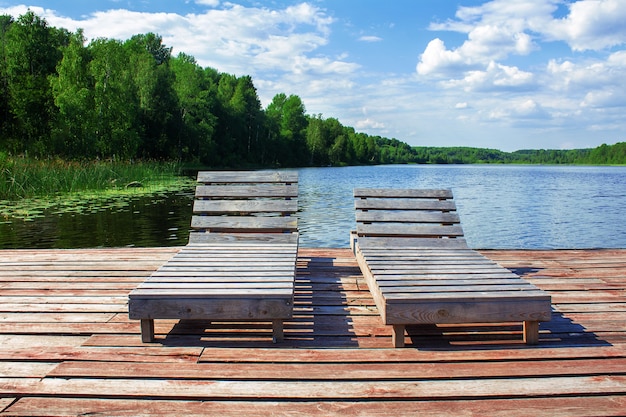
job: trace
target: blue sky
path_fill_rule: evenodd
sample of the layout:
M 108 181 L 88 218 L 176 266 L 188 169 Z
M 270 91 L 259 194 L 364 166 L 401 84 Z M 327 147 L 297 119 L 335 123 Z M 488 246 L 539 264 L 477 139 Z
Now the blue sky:
M 99 37 L 126 39 L 137 33 L 157 32 L 174 51 L 193 55 L 202 67 L 211 66 L 222 72 L 252 76 L 264 107 L 279 92 L 301 96 L 309 114 L 322 114 L 369 134 L 395 138 L 417 146 L 474 146 L 505 150 L 585 148 L 626 140 L 626 0 L 496 0 L 490 1 L 392 0 L 227 1 L 215 0 L 33 0 L 29 3 L 0 0 L 0 14 L 21 15 L 29 8 L 53 25 L 74 31 L 82 27 L 89 40 Z

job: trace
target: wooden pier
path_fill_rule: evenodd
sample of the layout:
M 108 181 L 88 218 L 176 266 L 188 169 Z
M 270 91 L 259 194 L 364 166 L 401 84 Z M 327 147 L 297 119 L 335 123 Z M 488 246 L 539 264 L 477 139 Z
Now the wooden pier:
M 299 250 L 294 319 L 285 323 L 285 342 L 272 344 L 272 323 L 231 323 L 157 320 L 155 344 L 141 343 L 139 322 L 128 319 L 128 293 L 180 248 L 125 248 L 121 249 L 34 250 L 0 250 L 0 416 L 63 416 L 86 415 L 129 416 L 158 415 L 217 416 L 474 416 L 613 416 L 626 414 L 626 250 L 575 250 L 541 251 L 490 250 L 480 252 L 527 279 L 553 296 L 552 321 L 540 325 L 539 345 L 529 347 L 523 343 L 520 323 L 408 327 L 405 349 L 391 349 L 391 328 L 382 325 L 373 301 L 352 253 L 347 249 L 303 249 Z

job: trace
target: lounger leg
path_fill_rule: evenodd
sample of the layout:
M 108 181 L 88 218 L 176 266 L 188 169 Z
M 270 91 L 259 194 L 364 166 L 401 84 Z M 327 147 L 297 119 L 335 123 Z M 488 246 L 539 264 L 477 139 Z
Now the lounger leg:
M 401 348 L 405 346 L 404 339 L 405 325 L 393 325 L 392 336 L 392 342 L 394 347 L 397 348 Z
M 154 320 L 152 319 L 141 319 L 141 334 L 142 342 L 145 343 L 153 342 L 154 340 Z
M 273 338 L 273 342 L 275 343 L 282 342 L 284 339 L 283 321 L 281 320 L 275 320 L 272 322 Z
M 538 343 L 539 339 L 539 321 L 524 321 L 523 329 L 524 337 L 524 341 L 526 344 L 533 345 Z

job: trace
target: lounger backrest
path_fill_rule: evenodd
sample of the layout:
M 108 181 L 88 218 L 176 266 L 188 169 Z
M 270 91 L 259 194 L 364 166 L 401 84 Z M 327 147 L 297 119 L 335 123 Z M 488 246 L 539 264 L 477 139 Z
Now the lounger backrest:
M 354 192 L 356 215 L 357 235 L 361 245 L 369 239 L 374 240 L 380 244 L 393 241 L 397 244 L 428 247 L 433 246 L 460 247 L 466 247 L 463 231 L 453 198 L 452 190 L 446 189 L 374 189 L 356 188 Z
M 213 235 L 244 235 L 248 237 L 254 234 L 269 236 L 284 234 L 296 234 L 298 229 L 296 213 L 298 206 L 298 176 L 297 172 L 281 172 L 259 171 L 242 172 L 222 171 L 198 172 L 198 176 L 191 227 L 190 243 L 200 243 L 207 240 Z

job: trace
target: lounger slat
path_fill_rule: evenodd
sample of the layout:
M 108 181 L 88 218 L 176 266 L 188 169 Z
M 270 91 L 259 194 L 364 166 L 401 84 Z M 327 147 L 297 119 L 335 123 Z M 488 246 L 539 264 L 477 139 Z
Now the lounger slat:
M 391 236 L 396 237 L 430 237 L 434 238 L 441 237 L 459 237 L 463 236 L 463 230 L 458 226 L 423 226 L 407 225 L 373 224 L 357 224 L 357 233 L 361 236 L 378 236 L 387 237 Z
M 449 288 L 453 288 L 457 286 L 461 287 L 471 285 L 500 285 L 504 286 L 513 285 L 519 285 L 519 278 L 501 277 L 496 278 L 490 277 L 479 276 L 475 278 L 469 278 L 465 276 L 461 277 L 452 277 L 448 276 L 440 279 L 433 279 L 430 275 L 427 279 L 412 277 L 403 277 L 402 276 L 392 279 L 378 279 L 378 286 L 382 288 L 385 287 L 408 287 L 412 286 L 419 287 L 426 287 L 435 286 Z
M 397 199 L 357 199 L 355 202 L 355 207 L 359 210 L 388 210 L 392 208 L 396 210 L 436 210 L 451 211 L 456 209 L 455 205 L 453 201 L 444 200 L 444 201 L 419 200 Z
M 196 198 L 236 198 L 243 199 L 267 197 L 268 198 L 296 198 L 298 194 L 298 188 L 297 184 L 291 184 L 282 186 L 272 185 L 238 185 L 236 186 L 228 185 L 217 187 L 216 186 L 202 185 L 197 186 L 195 193 Z
M 285 183 L 290 184 L 298 182 L 298 173 L 295 171 L 284 171 L 280 172 L 270 171 L 199 171 L 197 178 L 198 183 L 221 184 L 254 183 Z
M 190 274 L 180 273 L 173 273 L 171 274 L 165 274 L 148 278 L 142 284 L 154 282 L 163 283 L 173 282 L 177 283 L 181 282 L 194 283 L 248 283 L 285 282 L 290 283 L 292 280 L 291 275 L 286 273 L 258 274 L 249 274 L 245 275 L 239 274 L 232 274 L 232 276 L 221 274 L 212 276 L 210 275 Z M 246 277 L 244 282 L 241 278 L 245 276 Z
M 194 202 L 193 209 L 194 214 L 218 214 L 241 213 L 297 213 L 298 201 L 293 199 L 291 200 L 197 200 Z
M 253 230 L 267 232 L 283 232 L 296 231 L 298 227 L 297 217 L 256 217 L 252 216 L 248 217 L 240 216 L 192 216 L 191 229 L 199 229 L 212 232 L 248 231 Z
M 383 222 L 406 223 L 434 223 L 457 224 L 461 222 L 457 213 L 433 213 L 426 211 L 422 212 L 406 211 L 384 211 L 358 211 L 356 214 L 356 222 Z
M 448 189 L 405 189 L 395 188 L 391 189 L 373 188 L 354 188 L 354 198 L 409 198 L 418 199 L 422 198 L 435 199 L 452 199 L 453 195 L 452 190 Z
M 210 254 L 197 254 L 175 257 L 170 260 L 166 266 L 173 267 L 184 266 L 223 265 L 241 264 L 241 260 L 258 263 L 262 265 L 266 263 L 270 264 L 275 261 L 278 264 L 292 264 L 296 257 L 290 253 L 282 253 L 278 254 L 274 253 L 261 254 L 257 253 L 232 253 L 228 252 L 224 253 L 215 252 Z
M 265 243 L 266 244 L 271 243 L 282 244 L 296 242 L 292 244 L 298 245 L 297 244 L 298 233 L 214 233 L 210 233 L 190 231 L 189 245 L 201 247 L 205 245 L 226 244 L 233 244 L 240 243 L 245 245 L 251 242 Z
M 147 281 L 138 286 L 138 289 L 144 290 L 151 289 L 168 289 L 168 288 L 180 290 L 184 289 L 193 291 L 198 290 L 207 290 L 207 292 L 216 291 L 224 291 L 244 289 L 254 292 L 262 293 L 266 290 L 291 289 L 293 286 L 288 282 L 257 282 L 259 281 L 248 282 L 187 282 L 189 281 L 181 282 L 166 281 L 162 282 L 151 282 Z
M 476 265 L 484 267 L 497 265 L 496 263 L 486 258 L 458 258 L 454 259 L 446 258 L 437 259 L 412 257 L 413 258 L 403 258 L 399 259 L 395 258 L 385 258 L 368 256 L 367 259 L 369 265 L 373 267 L 378 265 L 391 268 L 396 267 L 401 267 L 404 265 L 413 268 L 415 260 L 419 260 L 421 266 L 427 267 L 432 265 L 436 266 L 459 265 L 470 265 L 474 266 Z
M 357 226 L 351 244 L 384 323 L 393 326 L 392 344 L 396 347 L 404 346 L 404 327 L 411 324 L 442 324 L 523 322 L 524 341 L 535 344 L 539 339 L 537 322 L 551 319 L 551 299 L 549 295 L 523 279 L 471 249 L 467 245 L 450 190 L 426 190 L 358 189 L 354 191 Z
M 359 237 L 359 246 L 363 248 L 380 249 L 389 249 L 415 250 L 438 248 L 445 249 L 457 248 L 458 249 L 466 249 L 467 245 L 465 239 L 461 238 L 446 239 L 436 238 L 405 238 L 401 241 L 394 237 Z
M 523 284 L 499 285 L 500 284 L 484 285 L 465 284 L 463 288 L 456 286 L 449 285 L 434 286 L 409 286 L 387 287 L 381 287 L 382 291 L 389 300 L 392 300 L 396 294 L 401 298 L 419 299 L 426 298 L 446 298 L 453 297 L 457 299 L 464 297 L 468 298 L 477 297 L 484 299 L 489 297 L 512 298 L 524 298 L 527 296 L 535 296 L 538 292 L 537 288 L 530 288 Z

